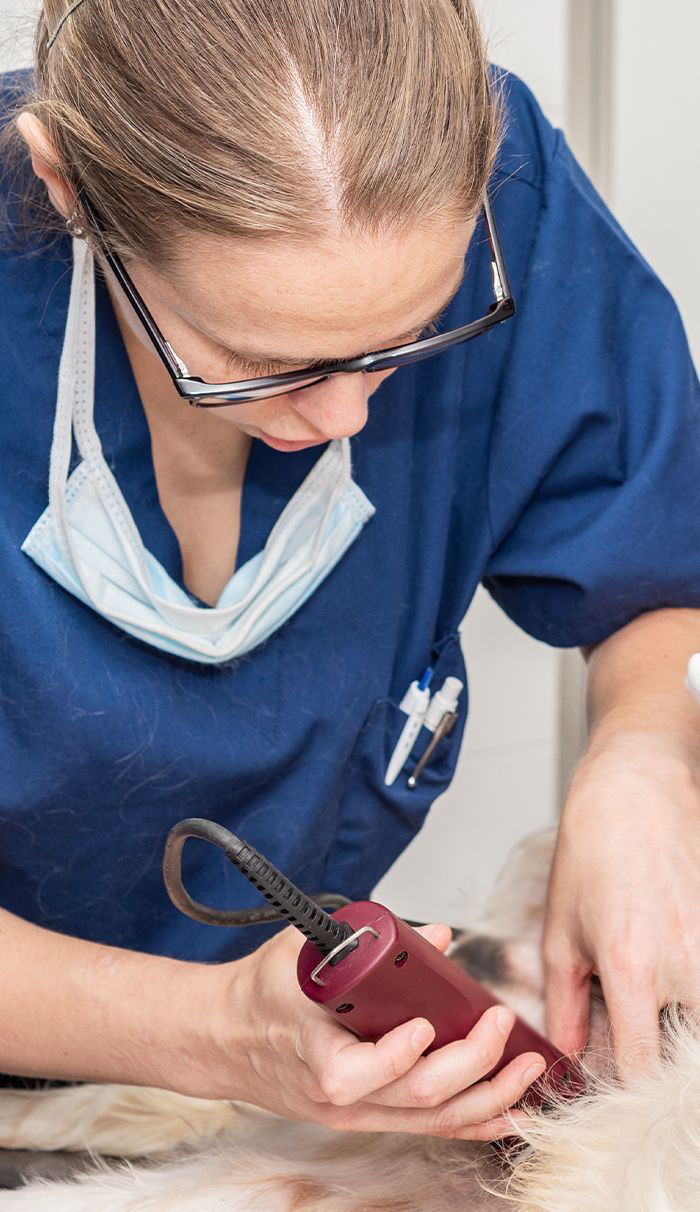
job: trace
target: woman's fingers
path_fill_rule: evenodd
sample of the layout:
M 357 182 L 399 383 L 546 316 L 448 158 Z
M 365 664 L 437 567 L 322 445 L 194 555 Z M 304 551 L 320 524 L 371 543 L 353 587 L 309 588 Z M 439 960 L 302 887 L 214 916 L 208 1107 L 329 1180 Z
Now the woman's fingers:
M 376 1132 L 388 1131 L 432 1135 L 455 1139 L 486 1140 L 512 1133 L 513 1127 L 503 1113 L 522 1098 L 530 1084 L 546 1068 L 543 1059 L 535 1054 L 528 1054 L 527 1059 L 532 1065 L 531 1073 L 523 1074 L 523 1057 L 513 1061 L 491 1080 L 480 1082 L 436 1107 L 416 1108 L 387 1107 L 364 1101 L 343 1107 L 326 1108 L 323 1121 L 337 1129 Z M 520 1113 L 514 1111 L 516 1122 Z
M 327 1101 L 337 1106 L 346 1106 L 360 1101 L 402 1076 L 416 1063 L 435 1035 L 434 1028 L 424 1019 L 416 1018 L 395 1028 L 375 1043 L 361 1042 L 343 1028 L 338 1034 L 331 1049 L 324 1045 L 322 1034 L 308 1038 L 306 1060 L 319 1086 L 319 1101 Z
M 415 927 L 417 933 L 428 939 L 437 949 L 444 953 L 452 939 L 452 929 L 446 923 L 433 923 L 418 927 Z
M 333 1045 L 329 1049 L 327 1033 L 313 1031 L 305 1038 L 305 1057 L 320 1089 L 316 1095 L 318 1102 L 325 1099 L 337 1105 L 346 1105 L 364 1098 L 371 1093 L 388 1085 L 411 1069 L 434 1038 L 435 1030 L 426 1019 L 415 1018 L 389 1031 L 375 1044 L 360 1042 L 342 1026 L 335 1035 Z M 417 931 L 443 952 L 451 942 L 452 930 L 447 924 L 434 923 L 418 927 Z
M 333 1127 L 363 1131 L 401 1131 L 473 1139 L 490 1139 L 506 1131 L 501 1122 L 504 1111 L 516 1103 L 545 1068 L 545 1061 L 538 1053 L 526 1053 L 510 1062 L 491 1080 L 481 1080 L 499 1062 L 515 1016 L 502 1006 L 487 1010 L 467 1038 L 444 1046 L 426 1058 L 416 1054 L 416 1048 L 424 1049 L 434 1030 L 423 1020 L 413 1020 L 383 1037 L 376 1045 L 353 1042 L 339 1050 L 331 1060 L 328 1056 L 319 1081 L 324 1108 L 323 1119 Z M 392 1072 L 392 1079 L 373 1091 L 362 1092 L 364 1087 L 383 1078 Z M 497 1011 L 503 1011 L 506 1028 L 497 1026 Z
M 527 1113 L 516 1111 L 510 1112 L 509 1117 L 501 1116 L 482 1124 L 471 1125 L 464 1129 L 454 1134 L 453 1139 L 460 1139 L 481 1142 L 492 1141 L 500 1138 L 517 1135 L 517 1125 L 519 1121 L 530 1119 Z
M 484 1078 L 500 1060 L 515 1019 L 513 1012 L 499 1005 L 485 1012 L 466 1038 L 447 1044 L 425 1057 L 421 1057 L 407 1073 L 367 1097 L 367 1101 L 386 1106 L 402 1106 L 435 1107 Z M 537 1058 L 537 1054 L 529 1054 L 514 1061 L 524 1072 Z
M 374 1132 L 406 1132 L 476 1140 L 490 1140 L 513 1132 L 513 1123 L 503 1113 L 519 1101 L 546 1066 L 538 1053 L 525 1053 L 509 1063 L 493 1079 L 483 1080 L 499 1062 L 515 1020 L 514 1013 L 501 1005 L 486 1010 L 467 1037 L 442 1047 L 427 1057 L 421 1055 L 434 1037 L 434 1028 L 426 1019 L 416 1018 L 397 1027 L 373 1044 L 357 1041 L 342 1028 L 332 1040 L 320 1033 L 305 1040 L 306 1059 L 317 1084 L 311 1101 L 323 1104 L 322 1121 L 338 1129 Z M 420 932 L 442 950 L 449 944 L 450 929 L 439 926 L 420 927 Z
M 591 967 L 583 962 L 571 957 L 568 951 L 549 951 L 545 944 L 544 959 L 546 994 L 546 1025 L 547 1036 L 560 1051 L 567 1055 L 578 1053 L 584 1049 L 589 1031 Z
M 439 1135 L 453 1136 L 466 1130 L 471 1131 L 475 1126 L 502 1116 L 504 1112 L 522 1098 L 531 1084 L 546 1069 L 544 1059 L 536 1053 L 529 1053 L 517 1058 L 506 1066 L 493 1079 L 479 1082 L 430 1111 L 426 1117 L 428 1133 Z
M 620 966 L 616 967 L 602 967 L 600 978 L 611 1024 L 616 1064 L 622 1078 L 633 1076 L 641 1066 L 646 1066 L 659 1056 L 660 1040 L 659 1008 L 653 971 Z

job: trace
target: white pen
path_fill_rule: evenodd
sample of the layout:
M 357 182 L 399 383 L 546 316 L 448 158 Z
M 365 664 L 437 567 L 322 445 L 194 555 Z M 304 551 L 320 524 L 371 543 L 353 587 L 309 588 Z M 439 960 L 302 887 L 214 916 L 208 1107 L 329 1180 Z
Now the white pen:
M 420 680 L 412 682 L 400 705 L 401 710 L 408 713 L 408 718 L 391 756 L 385 775 L 385 785 L 389 786 L 393 783 L 409 757 L 421 728 L 430 702 L 429 683 L 432 677 L 432 668 L 428 667 L 424 672 Z

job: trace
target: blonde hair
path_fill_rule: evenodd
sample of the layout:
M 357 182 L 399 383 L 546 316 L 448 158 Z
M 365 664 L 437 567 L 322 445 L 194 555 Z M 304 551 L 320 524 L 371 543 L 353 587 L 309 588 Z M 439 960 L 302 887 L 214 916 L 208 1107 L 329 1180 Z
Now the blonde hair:
M 271 237 L 304 245 L 334 232 L 361 238 L 475 215 L 495 160 L 501 129 L 501 98 L 490 73 L 472 0 L 191 0 L 86 0 L 68 16 L 49 50 L 47 45 L 71 6 L 70 0 L 45 0 L 34 37 L 34 90 L 17 101 L 10 114 L 33 113 L 43 122 L 60 159 L 54 170 L 74 187 L 83 187 L 103 218 L 109 244 L 123 256 L 164 268 L 178 261 L 190 235 L 201 233 L 259 240 Z M 65 229 L 57 215 L 53 220 L 43 185 L 29 174 L 23 188 L 44 228 Z M 10 121 L 0 150 L 22 143 L 18 131 Z M 75 221 L 90 227 L 78 205 Z

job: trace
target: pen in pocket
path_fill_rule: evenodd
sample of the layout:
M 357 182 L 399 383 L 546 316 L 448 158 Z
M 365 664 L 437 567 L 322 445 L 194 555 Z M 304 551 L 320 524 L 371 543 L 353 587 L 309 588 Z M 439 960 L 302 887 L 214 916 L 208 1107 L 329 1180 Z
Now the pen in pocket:
M 457 705 L 464 683 L 456 677 L 448 677 L 433 697 L 422 723 L 433 735 L 414 771 L 407 780 L 409 788 L 414 788 L 437 746 L 454 728 L 457 718 Z

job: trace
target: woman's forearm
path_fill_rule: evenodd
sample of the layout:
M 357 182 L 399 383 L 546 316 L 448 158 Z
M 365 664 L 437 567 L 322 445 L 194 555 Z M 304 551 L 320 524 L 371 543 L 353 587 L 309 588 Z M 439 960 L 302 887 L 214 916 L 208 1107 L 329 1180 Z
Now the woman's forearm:
M 214 968 L 101 945 L 42 929 L 0 909 L 0 955 L 3 959 L 0 986 L 0 1072 L 30 1076 L 180 1087 L 187 1084 L 188 1068 L 198 1068 L 202 1048 L 198 1025 L 204 1033 L 211 1014 Z
M 670 1002 L 700 1009 L 700 970 L 697 963 L 700 898 L 700 710 L 684 684 L 688 658 L 700 648 L 700 612 L 680 609 L 646 613 L 599 645 L 590 656 L 589 704 L 591 741 L 571 780 L 563 810 L 550 881 L 543 945 L 547 985 L 548 1029 L 555 1043 L 565 1051 L 582 1049 L 588 1033 L 591 973 L 599 976 L 609 1015 L 617 1064 L 623 1074 L 635 1074 L 646 1059 L 659 1057 L 659 1009 Z
M 700 776 L 700 711 L 684 684 L 688 658 L 700 648 L 700 611 L 687 609 L 667 609 L 644 614 L 593 649 L 589 657 L 588 709 L 591 728 L 591 751 L 605 743 L 616 733 L 652 733 L 664 739 L 684 757 L 696 774 Z

